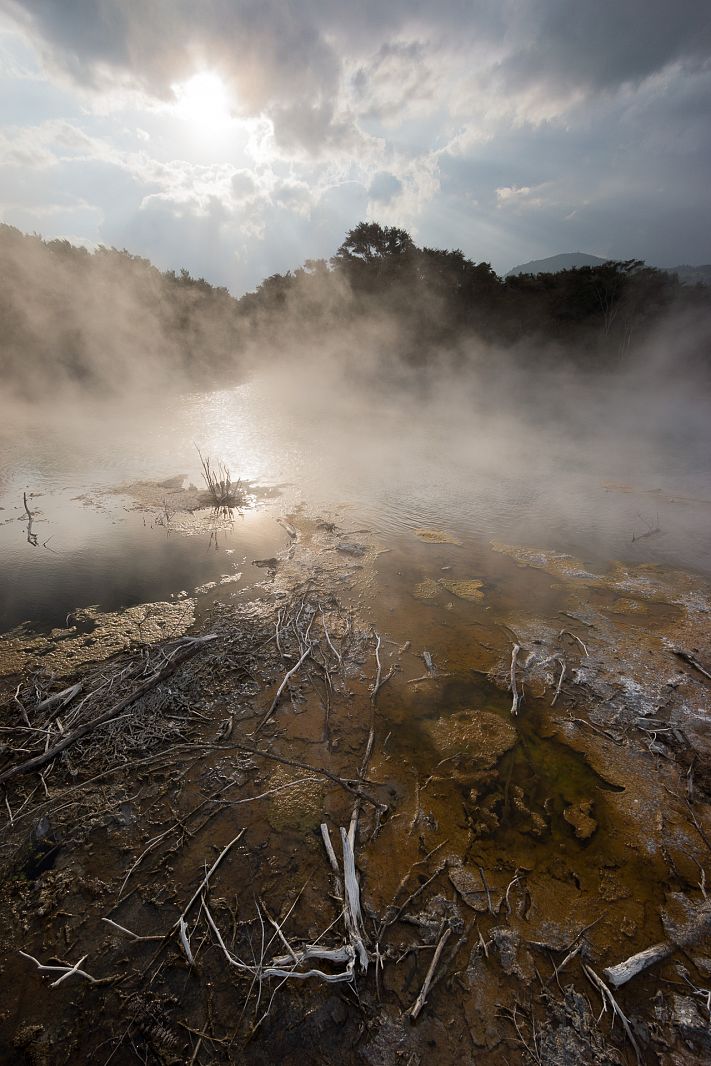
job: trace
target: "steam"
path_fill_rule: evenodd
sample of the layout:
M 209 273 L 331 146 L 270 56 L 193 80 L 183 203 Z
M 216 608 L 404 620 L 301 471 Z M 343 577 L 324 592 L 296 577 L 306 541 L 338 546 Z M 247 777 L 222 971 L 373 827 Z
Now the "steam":
M 622 356 L 598 367 L 592 355 L 540 338 L 505 345 L 449 328 L 446 303 L 434 293 L 410 310 L 401 293 L 368 309 L 343 278 L 315 263 L 286 286 L 278 278 L 238 304 L 225 292 L 187 278 L 162 275 L 146 262 L 115 251 L 82 255 L 60 244 L 52 246 L 5 231 L 2 252 L 8 280 L 2 296 L 3 426 L 15 456 L 38 450 L 37 427 L 51 434 L 53 468 L 106 452 L 109 434 L 115 471 L 122 453 L 140 456 L 144 477 L 186 473 L 199 480 L 193 441 L 241 477 L 293 484 L 295 497 L 324 510 L 349 499 L 387 531 L 411 524 L 461 525 L 487 538 L 576 549 L 606 558 L 628 554 L 632 533 L 658 521 L 666 538 L 645 546 L 649 557 L 709 566 L 703 535 L 711 492 L 706 462 L 711 442 L 708 391 L 709 315 L 698 308 L 672 311 L 633 338 Z M 210 390 L 231 388 L 243 380 L 254 383 L 238 395 L 223 391 L 211 407 Z M 195 407 L 211 414 L 195 425 Z

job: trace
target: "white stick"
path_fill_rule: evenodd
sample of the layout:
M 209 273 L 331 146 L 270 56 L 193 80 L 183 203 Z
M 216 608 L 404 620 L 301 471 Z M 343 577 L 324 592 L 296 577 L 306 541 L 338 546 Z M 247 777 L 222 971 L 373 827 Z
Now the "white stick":
M 566 665 L 564 661 L 561 664 L 561 671 L 558 682 L 553 699 L 550 706 L 554 706 L 560 693 L 563 681 L 565 676 L 566 670 Z
M 511 716 L 517 716 L 520 698 L 517 688 L 516 679 L 516 665 L 518 655 L 521 649 L 520 645 L 517 642 L 513 647 L 510 675 L 511 679 L 511 689 L 513 696 L 511 711 Z
M 55 981 L 51 983 L 50 987 L 54 988 L 67 978 L 75 974 L 84 977 L 92 983 L 98 983 L 98 980 L 79 968 L 81 964 L 88 956 L 86 955 L 79 959 L 77 963 L 72 966 L 64 965 L 48 965 L 42 964 L 39 960 L 27 953 L 20 950 L 19 953 L 24 957 L 29 959 L 34 962 L 38 969 L 43 972 L 59 972 L 63 975 Z
M 341 827 L 346 905 L 345 910 L 345 918 L 347 929 L 353 945 L 356 950 L 363 971 L 367 971 L 368 965 L 368 955 L 363 942 L 364 932 L 362 925 L 362 916 L 360 906 L 360 892 L 355 870 L 354 852 L 345 829 Z
M 187 931 L 187 924 L 182 917 L 179 920 L 178 930 L 182 947 L 190 967 L 194 965 L 194 958 L 192 953 Z

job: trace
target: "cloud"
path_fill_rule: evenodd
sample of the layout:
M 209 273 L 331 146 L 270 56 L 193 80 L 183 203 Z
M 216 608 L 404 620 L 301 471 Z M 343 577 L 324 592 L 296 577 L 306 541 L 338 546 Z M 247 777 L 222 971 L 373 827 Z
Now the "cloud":
M 519 186 L 500 187 L 495 190 L 497 207 L 518 209 L 525 208 L 538 208 L 543 206 L 544 201 L 540 194 L 542 186 L 535 190 L 527 186 Z
M 711 82 L 711 21 L 699 0 L 601 0 L 572 4 L 567 0 L 442 0 L 436 6 L 423 0 L 309 0 L 288 6 L 279 0 L 149 0 L 0 0 L 8 26 L 0 51 L 0 89 L 19 111 L 12 127 L 0 127 L 0 203 L 39 214 L 43 203 L 94 203 L 106 231 L 143 254 L 181 250 L 168 236 L 168 218 L 180 219 L 201 264 L 208 242 L 223 242 L 213 256 L 215 279 L 237 286 L 263 264 L 266 274 L 333 251 L 347 230 L 365 217 L 406 228 L 430 246 L 454 246 L 505 271 L 514 263 L 575 247 L 626 258 L 634 254 L 656 263 L 711 259 L 711 205 L 706 177 L 711 163 L 711 134 L 707 116 Z M 232 115 L 213 139 L 178 115 L 177 90 L 200 72 L 212 72 L 225 86 Z M 46 121 L 36 120 L 40 96 Z

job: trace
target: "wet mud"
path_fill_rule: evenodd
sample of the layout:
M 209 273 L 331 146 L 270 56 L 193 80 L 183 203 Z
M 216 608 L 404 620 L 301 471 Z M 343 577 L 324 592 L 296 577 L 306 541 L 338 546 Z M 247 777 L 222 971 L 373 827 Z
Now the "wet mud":
M 0 1022 L 0 1058 L 26 1063 L 434 1063 L 697 1063 L 710 1058 L 711 946 L 707 935 L 691 935 L 705 909 L 711 849 L 711 589 L 695 575 L 648 566 L 595 565 L 535 547 L 469 542 L 430 529 L 389 539 L 296 512 L 283 523 L 290 543 L 281 553 L 257 561 L 262 579 L 247 589 L 223 583 L 175 605 L 129 641 L 113 637 L 114 620 L 85 611 L 68 630 L 36 638 L 9 635 L 3 655 L 2 851 L 3 977 L 8 989 Z M 16 768 L 132 694 L 136 700 L 35 770 L 20 774 Z M 669 945 L 667 956 L 617 988 L 604 971 L 659 942 Z M 347 887 L 350 838 L 362 915 L 353 919 Z M 191 656 L 157 684 L 152 680 L 188 652 Z M 322 824 L 333 842 L 336 871 L 325 848 Z

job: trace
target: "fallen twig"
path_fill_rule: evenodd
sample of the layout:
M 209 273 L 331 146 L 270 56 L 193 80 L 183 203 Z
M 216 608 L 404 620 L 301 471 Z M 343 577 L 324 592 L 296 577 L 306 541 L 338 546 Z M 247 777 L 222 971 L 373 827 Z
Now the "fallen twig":
M 312 644 L 307 642 L 306 647 L 297 663 L 287 672 L 280 685 L 269 709 L 255 729 L 253 735 L 257 736 L 270 719 L 281 697 L 291 678 L 298 670 L 304 662 L 312 653 Z
M 584 642 L 572 632 L 566 629 L 562 629 L 559 634 L 559 638 L 566 635 L 577 642 L 582 649 L 586 657 L 590 656 L 589 655 L 588 649 Z
M 614 1014 L 619 1017 L 625 1032 L 635 1052 L 637 1062 L 641 1064 L 641 1055 L 640 1050 L 630 1026 L 627 1018 L 622 1011 L 610 990 L 593 969 L 583 962 L 582 967 L 584 972 L 593 986 L 599 990 L 603 1000 L 603 1007 L 606 1011 L 608 1002 Z
M 43 972 L 58 972 L 62 974 L 59 978 L 51 983 L 50 987 L 54 988 L 72 975 L 82 976 L 94 984 L 98 984 L 99 980 L 79 968 L 88 956 L 84 955 L 77 963 L 72 966 L 66 965 L 52 965 L 42 964 L 38 959 L 20 949 L 19 954 L 33 961 L 39 970 Z
M 430 988 L 436 969 L 445 946 L 452 932 L 451 926 L 448 926 L 445 930 L 440 939 L 429 967 L 421 990 L 415 1002 L 410 1009 L 406 1012 L 406 1016 L 414 1023 L 425 1005 Z

